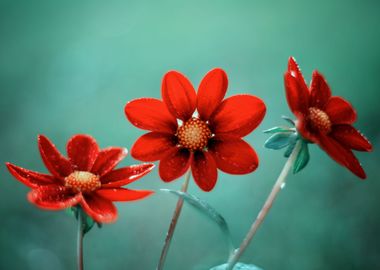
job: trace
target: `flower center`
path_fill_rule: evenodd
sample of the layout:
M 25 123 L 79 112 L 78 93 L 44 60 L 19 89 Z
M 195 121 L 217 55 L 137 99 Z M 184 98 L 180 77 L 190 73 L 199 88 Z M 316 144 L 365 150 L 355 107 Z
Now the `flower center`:
M 183 124 L 178 130 L 177 135 L 180 145 L 192 151 L 204 149 L 207 145 L 209 139 L 212 135 L 207 123 L 197 118 L 192 118 Z
M 77 192 L 89 192 L 93 191 L 97 189 L 101 186 L 100 178 L 96 175 L 86 171 L 75 171 L 65 178 L 65 186 L 71 188 Z
M 311 125 L 312 128 L 325 134 L 329 133 L 331 131 L 331 127 L 332 125 L 328 115 L 323 111 L 317 108 L 313 107 L 309 108 L 309 117 Z

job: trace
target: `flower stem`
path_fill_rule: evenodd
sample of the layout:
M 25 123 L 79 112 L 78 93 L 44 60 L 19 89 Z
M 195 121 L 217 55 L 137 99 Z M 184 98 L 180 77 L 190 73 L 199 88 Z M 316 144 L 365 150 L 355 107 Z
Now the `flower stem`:
M 183 198 L 179 198 L 176 205 L 171 221 L 166 237 L 158 265 L 156 269 L 158 270 L 162 270 L 165 262 L 170 245 L 180 214 L 182 209 L 183 203 Z M 185 180 L 181 188 L 181 192 L 186 192 L 188 188 L 189 181 L 191 173 L 191 170 L 189 169 L 185 176 Z
M 83 211 L 79 206 L 77 211 L 78 217 L 78 221 L 77 240 L 77 266 L 78 270 L 82 270 L 84 269 L 83 262 L 83 246 L 84 226 L 84 215 Z
M 292 167 L 301 148 L 301 141 L 298 141 L 295 147 L 287 161 L 284 166 L 277 180 L 272 189 L 263 206 L 256 219 L 253 223 L 245 238 L 238 249 L 236 251 L 233 256 L 230 257 L 226 270 L 232 270 L 233 268 L 249 245 L 254 236 L 271 208 L 273 203 L 282 187 L 285 182 L 287 176 L 291 170 Z

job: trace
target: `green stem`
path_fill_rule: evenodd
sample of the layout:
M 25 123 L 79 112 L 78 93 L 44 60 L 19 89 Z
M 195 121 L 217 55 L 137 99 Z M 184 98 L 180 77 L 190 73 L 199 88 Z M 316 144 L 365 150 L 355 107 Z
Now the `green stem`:
M 158 265 L 156 269 L 158 270 L 162 270 L 164 266 L 164 265 L 173 235 L 182 209 L 183 203 L 183 198 L 179 198 L 177 202 L 175 210 L 173 214 L 169 228 L 166 237 Z M 185 179 L 181 189 L 182 192 L 186 192 L 188 188 L 189 181 L 191 173 L 191 172 L 190 168 L 186 174 Z
M 302 142 L 299 140 L 296 145 L 290 156 L 284 166 L 277 180 L 272 189 L 263 206 L 256 219 L 252 224 L 250 229 L 247 234 L 240 246 L 236 251 L 233 256 L 230 257 L 226 270 L 232 270 L 234 266 L 239 260 L 242 255 L 249 245 L 255 234 L 267 215 L 273 204 L 275 200 L 286 180 L 286 178 L 291 170 L 292 167 L 301 148 Z
M 78 220 L 77 240 L 77 266 L 78 270 L 82 270 L 84 269 L 83 262 L 83 246 L 84 226 L 84 219 L 85 217 L 83 211 L 80 207 L 77 208 Z

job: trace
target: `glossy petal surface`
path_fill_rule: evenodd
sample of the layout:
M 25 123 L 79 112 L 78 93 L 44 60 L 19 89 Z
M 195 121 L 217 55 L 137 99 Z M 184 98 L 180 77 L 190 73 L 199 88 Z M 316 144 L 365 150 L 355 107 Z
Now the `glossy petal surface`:
M 335 127 L 334 125 L 331 135 L 334 139 L 338 141 L 343 145 L 348 148 L 360 151 L 370 151 L 372 150 L 372 146 L 371 144 L 366 137 L 353 127 L 349 125 L 336 125 Z
M 312 77 L 310 92 L 310 102 L 309 106 L 311 107 L 315 107 L 319 108 L 323 110 L 326 106 L 327 103 L 331 96 L 331 92 L 330 88 L 322 74 L 321 75 L 318 71 L 314 71 Z
M 101 178 L 102 186 L 102 188 L 111 188 L 120 187 L 131 183 L 139 179 L 150 172 L 156 166 L 153 164 L 148 163 L 144 164 L 134 165 L 114 170 L 109 173 Z
M 94 138 L 91 137 L 91 136 L 79 134 L 74 136 L 70 138 L 67 144 L 67 150 L 68 156 L 72 164 L 74 170 L 86 171 L 90 171 L 94 163 L 98 156 L 99 148 Z
M 197 110 L 199 114 L 201 119 L 205 120 L 205 121 L 209 119 L 212 114 L 219 105 L 223 99 L 227 90 L 228 85 L 228 81 L 226 73 L 222 69 L 216 68 L 207 73 L 201 82 L 198 90 L 197 103 Z
M 191 163 L 192 174 L 197 185 L 204 191 L 211 191 L 214 187 L 216 183 L 217 179 L 217 168 L 216 163 L 213 157 L 210 153 L 198 151 L 194 153 L 193 160 L 192 165 Z
M 183 175 L 187 170 L 189 168 L 192 157 L 192 154 L 188 150 L 180 148 L 175 148 L 160 161 L 159 168 L 159 172 L 160 176 L 163 181 L 168 182 L 172 181 Z
M 49 175 L 36 172 L 25 169 L 17 166 L 10 163 L 6 163 L 6 165 L 10 173 L 18 180 L 27 186 L 33 188 L 37 188 L 41 186 L 52 184 L 53 184 L 60 181 L 55 178 L 55 177 Z
M 57 149 L 53 143 L 46 137 L 41 134 L 38 138 L 38 144 L 40 153 L 44 163 L 48 170 L 55 176 L 61 179 L 68 175 L 72 172 L 71 162 L 63 156 Z
M 338 142 L 334 139 L 326 136 L 322 136 L 319 138 L 320 142 L 319 144 L 323 150 L 325 150 L 330 157 L 343 166 L 344 166 L 360 178 L 365 179 L 366 175 L 359 162 L 354 155 L 351 150 L 344 147 Z
M 142 199 L 154 193 L 152 192 L 154 191 L 142 190 L 134 190 L 122 188 L 113 188 L 109 189 L 103 189 L 96 191 L 96 194 L 102 197 L 111 201 L 133 201 Z
M 177 121 L 175 117 L 169 112 L 165 104 L 161 101 L 157 99 L 149 98 L 140 98 L 127 103 L 125 107 L 125 113 L 128 119 L 132 124 L 141 129 L 153 131 L 172 133 L 177 130 Z
M 99 153 L 95 162 L 91 170 L 91 172 L 100 176 L 102 176 L 106 174 L 115 168 L 121 160 L 122 160 L 126 157 L 128 152 L 126 148 L 114 147 L 107 147 L 109 148 L 102 149 Z
M 82 200 L 81 205 L 85 212 L 92 218 L 96 221 L 100 223 L 108 223 L 116 221 L 117 217 L 117 210 L 114 204 L 109 200 L 94 194 L 86 194 L 88 195 L 84 195 L 84 200 Z
M 306 113 L 306 110 L 307 112 L 309 101 L 309 93 L 307 89 L 306 90 L 302 87 L 300 85 L 299 81 L 293 76 L 292 76 L 290 72 L 286 72 L 284 76 L 284 80 L 286 93 L 286 96 L 289 107 L 293 113 L 299 113 L 297 112 Z
M 165 133 L 154 132 L 150 132 L 140 137 L 134 144 L 131 151 L 131 155 L 136 159 L 143 161 L 154 161 L 162 159 L 172 148 L 176 146 L 176 137 L 173 135 Z
M 253 131 L 261 122 L 264 117 L 266 110 L 264 102 L 260 99 L 251 95 L 237 95 L 226 99 L 222 102 L 210 119 L 210 125 L 212 130 L 215 134 L 224 133 L 230 134 L 236 136 L 242 137 Z
M 32 203 L 36 205 L 41 208 L 49 210 L 61 210 L 70 207 L 74 206 L 83 200 L 81 194 L 73 193 L 71 189 L 58 185 L 49 185 L 47 186 L 42 186 L 36 189 L 34 189 L 28 193 L 28 200 Z
M 330 99 L 326 106 L 325 112 L 326 110 L 326 112 L 329 116 L 332 123 L 337 124 L 351 124 L 355 122 L 356 120 L 356 112 L 353 108 L 351 104 L 347 101 L 340 97 L 335 96 Z
M 209 147 L 209 151 L 213 156 L 219 169 L 227 173 L 234 174 L 245 174 L 249 173 L 253 171 L 258 167 L 259 161 L 256 153 L 252 147 L 242 139 L 228 136 L 216 136 L 210 143 Z
M 177 118 L 185 121 L 191 118 L 193 113 L 196 108 L 196 94 L 194 89 L 190 81 L 182 74 L 176 71 L 171 71 L 166 73 L 163 79 L 162 84 L 162 98 L 170 112 Z

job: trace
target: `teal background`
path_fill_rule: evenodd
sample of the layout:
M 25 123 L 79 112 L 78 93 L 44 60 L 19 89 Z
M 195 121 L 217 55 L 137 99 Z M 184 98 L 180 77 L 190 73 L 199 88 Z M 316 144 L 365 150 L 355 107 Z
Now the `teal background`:
M 380 130 L 379 124 L 380 20 L 380 1 L 131 1 L 37 1 L 0 1 L 0 112 L 1 116 L 0 163 L 9 161 L 29 169 L 46 172 L 38 152 L 36 140 L 37 134 L 44 134 L 53 140 L 62 152 L 69 137 L 79 132 L 93 135 L 102 147 L 113 145 L 129 147 L 144 132 L 135 128 L 126 119 L 123 111 L 126 101 L 140 97 L 160 97 L 161 78 L 167 70 L 175 69 L 185 73 L 196 86 L 206 72 L 214 67 L 222 67 L 229 75 L 229 96 L 239 93 L 251 93 L 264 99 L 267 105 L 267 114 L 262 124 L 246 138 L 256 149 L 261 162 L 257 171 L 249 175 L 235 176 L 220 173 L 216 188 L 211 193 L 204 193 L 191 181 L 190 192 L 212 204 L 228 220 L 235 245 L 241 241 L 269 192 L 285 161 L 281 153 L 262 148 L 266 137 L 261 130 L 284 123 L 280 115 L 291 115 L 284 97 L 283 76 L 290 54 L 296 57 L 308 81 L 314 68 L 320 70 L 326 77 L 335 95 L 341 95 L 352 102 L 359 114 L 356 125 L 373 143 L 375 150 L 371 153 L 357 153 L 368 175 L 368 180 L 362 181 L 334 162 L 316 146 L 311 146 L 311 162 L 305 170 L 290 178 L 242 261 L 256 264 L 266 270 L 380 269 L 379 156 Z M 76 221 L 63 212 L 40 211 L 25 200 L 28 188 L 13 179 L 2 164 L 0 171 L 0 269 L 75 269 Z M 85 269 L 155 269 L 170 218 L 176 203 L 176 197 L 159 192 L 145 201 L 118 204 L 119 216 L 117 223 L 92 230 L 85 238 Z M 214 224 L 185 204 L 166 264 L 168 270 L 203 270 L 225 261 L 228 251 L 220 231 Z M 161 182 L 155 169 L 151 174 L 132 185 L 137 189 L 181 188 L 182 179 L 168 184 Z M 121 165 L 140 163 L 128 156 Z

